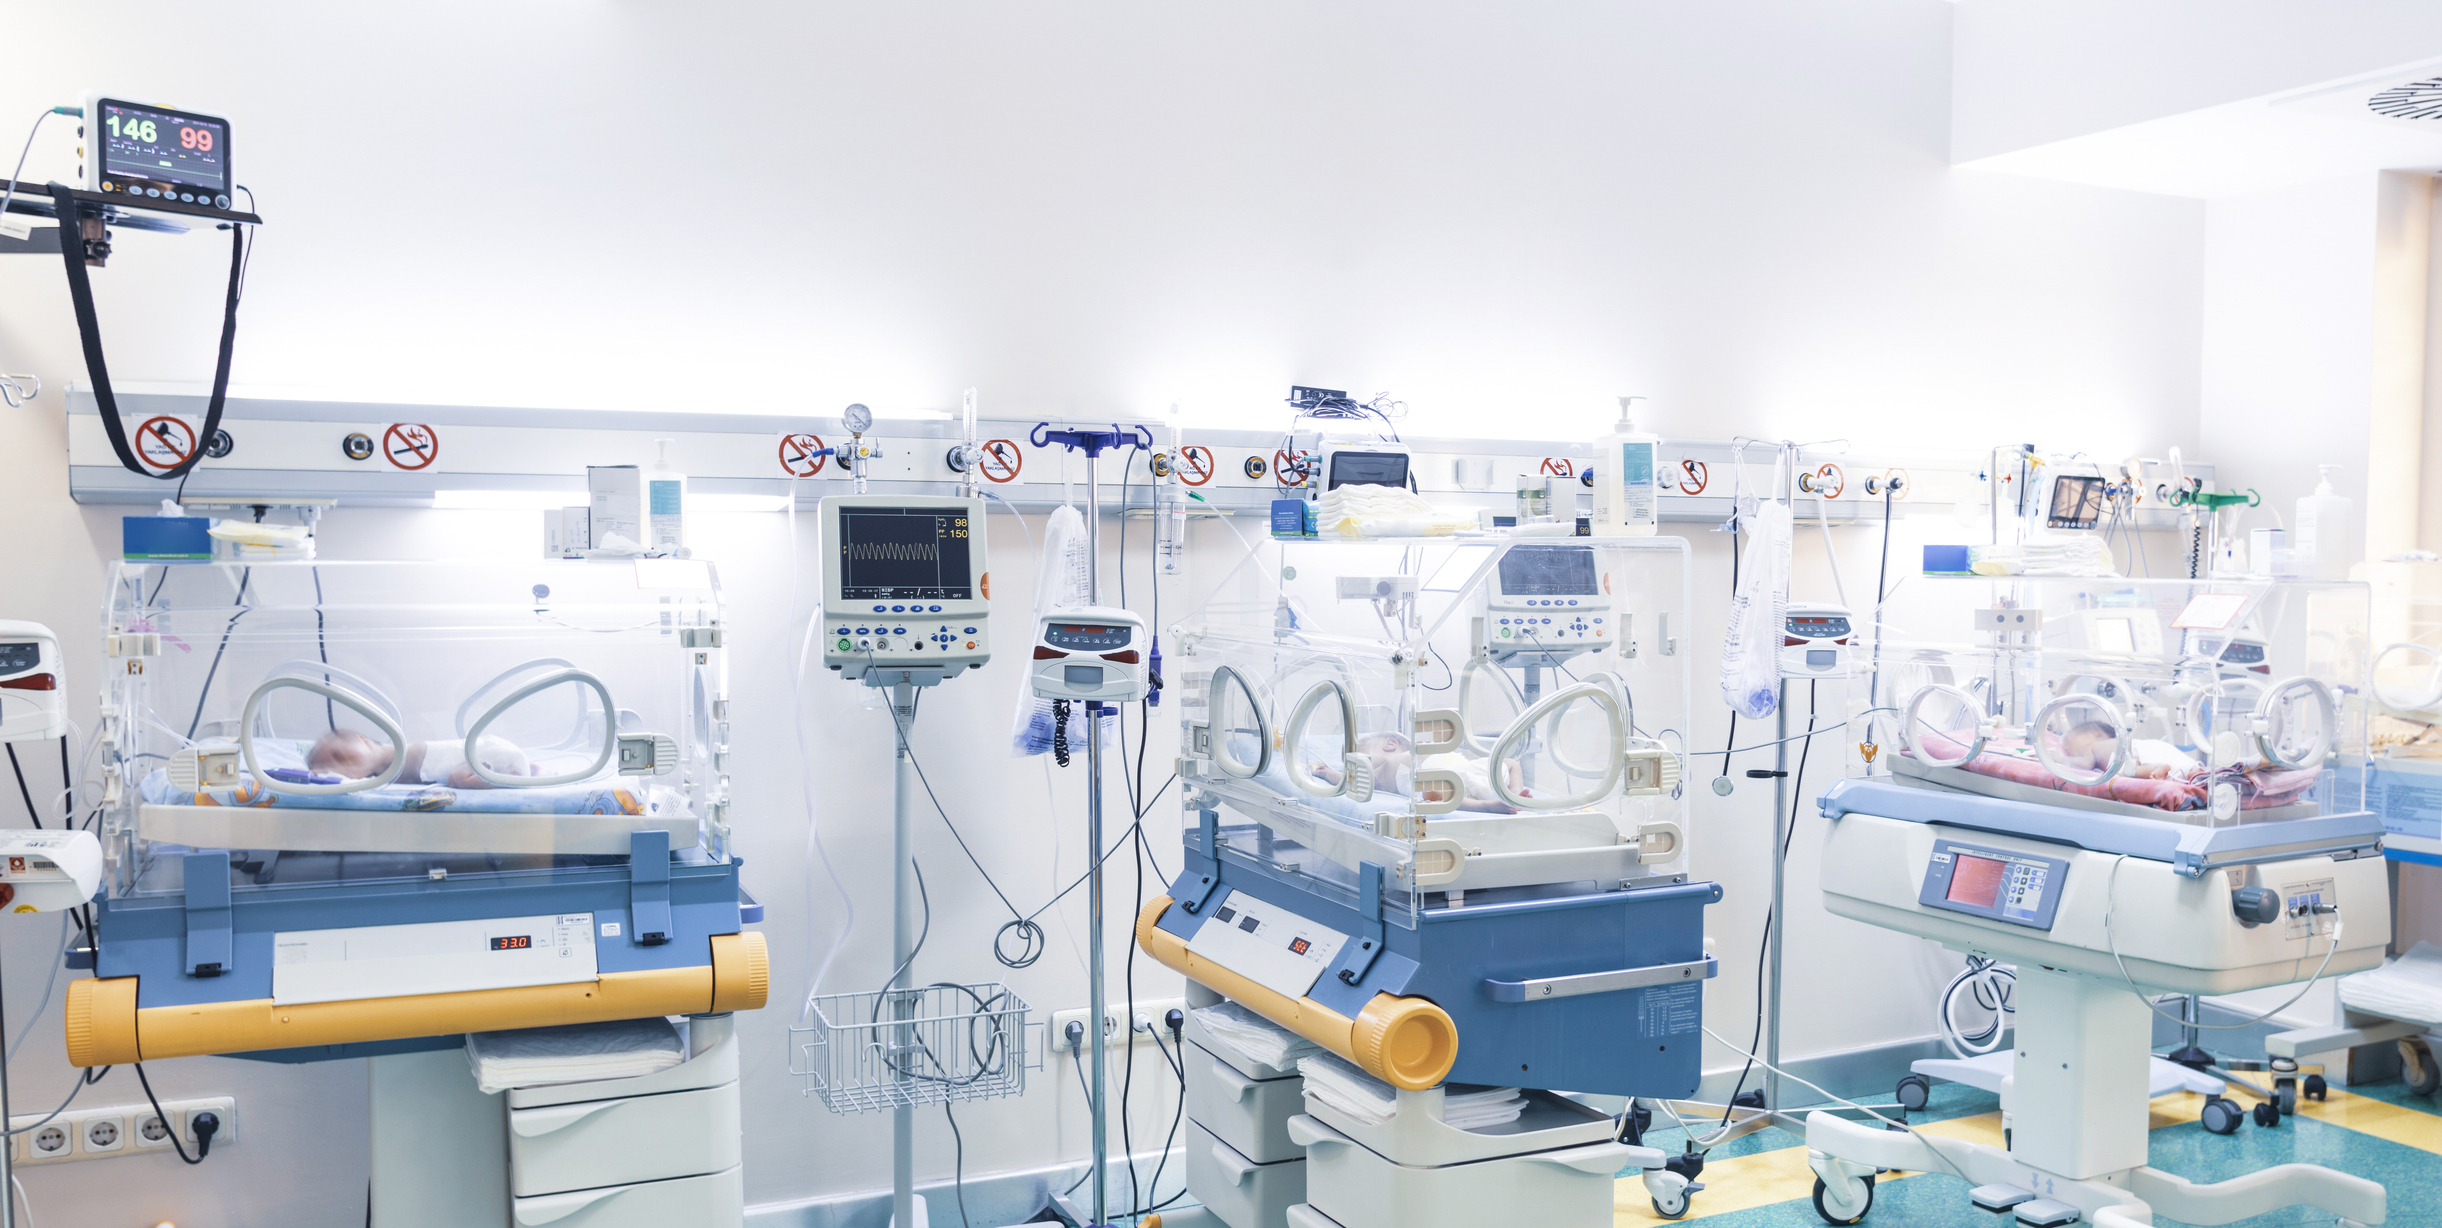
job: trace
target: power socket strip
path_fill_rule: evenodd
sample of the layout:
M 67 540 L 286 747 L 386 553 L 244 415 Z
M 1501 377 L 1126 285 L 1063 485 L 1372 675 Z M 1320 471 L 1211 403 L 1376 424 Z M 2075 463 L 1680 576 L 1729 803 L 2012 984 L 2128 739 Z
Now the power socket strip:
M 1053 1012 L 1047 1048 L 1050 1053 L 1067 1053 L 1072 1047 L 1067 1039 L 1068 1025 L 1071 1021 L 1090 1026 L 1092 1011 L 1086 1007 Z M 1187 1002 L 1182 998 L 1140 999 L 1135 1003 L 1136 1013 L 1149 1019 L 1157 1030 L 1167 1033 L 1163 1022 L 1170 1009 L 1187 1010 Z M 1124 1000 L 1108 1003 L 1110 1013 L 1105 1018 L 1106 1044 L 1116 1047 L 1123 1028 L 1120 1019 L 1128 1008 Z M 1151 1043 L 1152 1037 L 1138 1031 L 1130 1038 L 1136 1043 Z M 1081 1041 L 1090 1043 L 1090 1036 L 1081 1035 Z
M 239 1130 L 233 1097 L 212 1097 L 161 1102 L 161 1116 L 156 1116 L 150 1104 L 70 1110 L 50 1119 L 38 1129 L 24 1129 L 44 1120 L 41 1115 L 13 1116 L 10 1129 L 25 1131 L 11 1135 L 11 1161 L 20 1164 L 44 1164 L 171 1151 L 170 1123 L 176 1123 L 179 1140 L 190 1156 L 195 1153 L 199 1141 L 193 1128 L 194 1116 L 208 1110 L 218 1116 L 220 1124 L 213 1134 L 213 1149 L 235 1143 Z

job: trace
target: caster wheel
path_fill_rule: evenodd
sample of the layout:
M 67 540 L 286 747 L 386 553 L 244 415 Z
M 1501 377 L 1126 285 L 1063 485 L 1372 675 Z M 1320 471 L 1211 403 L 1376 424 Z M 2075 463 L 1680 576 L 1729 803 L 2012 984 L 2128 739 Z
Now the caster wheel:
M 2403 1078 L 2410 1090 L 2418 1095 L 2431 1096 L 2442 1086 L 2442 1065 L 2438 1065 L 2430 1049 L 2424 1041 L 2416 1039 L 2403 1039 L 2397 1043 L 2403 1066 Z
M 2253 1106 L 2250 1114 L 2258 1128 L 2274 1128 L 2280 1125 L 2282 1117 L 2280 1109 L 2272 1102 L 2262 1102 Z
M 2199 1123 L 2210 1133 L 2218 1135 L 2230 1135 L 2235 1133 L 2244 1119 L 2244 1112 L 2236 1102 L 2222 1096 L 2209 1096 L 2203 1106 Z
M 2294 1116 L 2297 1109 L 2298 1091 L 2294 1083 L 2277 1087 L 2274 1104 L 2277 1108 L 2277 1113 L 2282 1116 Z
M 1838 1226 L 1854 1225 L 1863 1221 L 1873 1202 L 1875 1179 L 1869 1175 L 1854 1182 L 1850 1193 L 1854 1203 L 1845 1201 L 1837 1207 L 1827 1202 L 1828 1186 L 1819 1176 L 1815 1181 L 1812 1196 L 1815 1209 L 1827 1224 Z
M 2328 1097 L 2328 1083 L 2324 1076 L 2317 1074 L 2310 1074 L 2304 1079 L 2303 1094 L 2306 1099 L 2324 1103 Z
M 1897 1084 L 1894 1095 L 1895 1101 L 1903 1108 L 1911 1112 L 1922 1111 L 1929 1104 L 1930 1082 L 1924 1075 L 1911 1074 L 1901 1078 Z
M 1650 1198 L 1655 1214 L 1664 1220 L 1677 1220 L 1685 1217 L 1689 1212 L 1692 1198 L 1683 1192 L 1671 1200 L 1667 1205 L 1659 1198 Z

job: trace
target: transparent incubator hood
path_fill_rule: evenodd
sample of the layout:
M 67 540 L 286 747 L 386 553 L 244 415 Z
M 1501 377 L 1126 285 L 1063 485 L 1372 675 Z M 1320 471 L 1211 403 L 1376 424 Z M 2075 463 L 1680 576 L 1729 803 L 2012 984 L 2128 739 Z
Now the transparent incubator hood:
M 638 562 L 306 562 L 116 567 L 106 604 L 100 826 L 117 896 L 181 891 L 185 852 L 228 850 L 235 890 L 265 890 L 342 882 L 544 873 L 626 863 L 632 850 L 662 840 L 685 861 L 726 859 L 726 685 L 717 579 L 708 562 L 650 559 Z
M 1181 773 L 1188 809 L 1220 812 L 1219 838 L 1231 851 L 1355 892 L 1365 864 L 1382 867 L 1384 892 L 1412 914 L 1426 894 L 1593 883 L 1607 890 L 1684 867 L 1682 778 L 1690 660 L 1675 639 L 1685 633 L 1689 551 L 1681 538 L 1441 537 L 1401 540 L 1265 542 L 1255 545 L 1204 606 L 1172 629 L 1171 684 L 1181 701 Z
M 1885 604 L 1872 653 L 1870 772 L 1909 784 L 2185 824 L 2227 826 L 2357 813 L 2366 810 L 2370 593 L 2365 584 L 2255 579 L 1923 578 L 1896 587 Z

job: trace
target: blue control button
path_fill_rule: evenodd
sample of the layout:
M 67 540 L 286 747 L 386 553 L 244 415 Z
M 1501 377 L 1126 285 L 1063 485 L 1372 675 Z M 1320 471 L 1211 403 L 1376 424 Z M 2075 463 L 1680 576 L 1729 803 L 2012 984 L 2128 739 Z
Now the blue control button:
M 890 607 L 891 612 L 905 612 L 906 607 L 899 605 L 894 605 Z
M 970 626 L 964 629 L 964 634 L 971 635 L 977 634 L 977 628 Z
M 1604 620 L 1599 616 L 1592 619 L 1593 623 L 1600 625 Z
M 928 608 L 930 612 L 941 612 L 942 608 L 940 605 L 932 605 Z
M 1574 606 L 1578 605 L 1578 601 L 1575 599 L 1571 599 L 1567 602 L 1570 606 Z
M 1547 617 L 1540 620 L 1544 624 L 1550 624 L 1553 620 Z
M 887 612 L 887 607 L 881 605 L 877 605 L 873 608 L 873 612 L 878 613 Z
M 855 634 L 860 635 L 866 635 L 870 634 L 869 628 L 864 627 L 860 627 L 856 629 Z
M 903 636 L 908 633 L 904 627 L 896 628 L 891 632 L 895 635 Z

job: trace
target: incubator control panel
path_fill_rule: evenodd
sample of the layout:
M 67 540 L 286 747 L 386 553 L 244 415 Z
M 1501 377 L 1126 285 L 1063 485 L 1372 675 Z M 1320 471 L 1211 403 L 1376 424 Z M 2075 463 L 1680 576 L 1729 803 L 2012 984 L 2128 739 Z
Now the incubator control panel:
M 2065 860 L 2036 856 L 1941 840 L 1929 859 L 1919 897 L 1920 904 L 2047 931 L 2052 928 L 2068 864 Z
M 1291 999 L 1305 996 L 1332 964 L 1348 936 L 1322 926 L 1294 912 L 1233 890 L 1213 908 L 1186 945 L 1190 951 Z
M 1488 649 L 1496 659 L 1534 655 L 1572 656 L 1610 646 L 1621 638 L 1622 627 L 1603 588 L 1603 577 L 1591 545 L 1534 543 L 1514 545 L 1501 558 L 1489 585 L 1485 632 Z
M 870 667 L 916 667 L 940 671 L 945 679 L 990 660 L 988 551 L 982 500 L 866 496 L 826 497 L 822 510 L 825 592 L 823 642 L 825 665 L 850 679 L 861 678 Z

